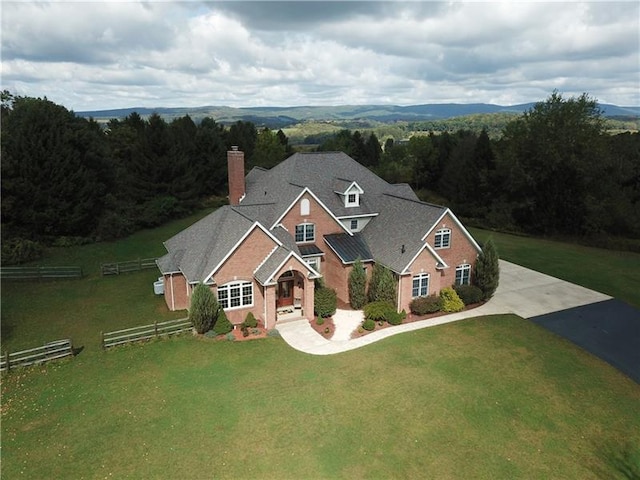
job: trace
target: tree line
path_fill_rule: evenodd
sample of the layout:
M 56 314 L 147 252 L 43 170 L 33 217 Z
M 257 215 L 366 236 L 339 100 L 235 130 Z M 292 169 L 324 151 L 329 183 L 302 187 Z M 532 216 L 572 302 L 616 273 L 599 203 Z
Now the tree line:
M 78 117 L 71 111 L 46 99 L 14 96 L 5 90 L 2 94 L 1 120 L 2 124 L 2 165 L 2 247 L 4 263 L 15 263 L 39 255 L 42 245 L 74 243 L 119 238 L 141 228 L 156 226 L 200 207 L 204 199 L 227 196 L 226 150 L 237 144 L 245 153 L 248 166 L 273 167 L 292 152 L 286 135 L 266 129 L 258 130 L 253 123 L 239 121 L 227 128 L 208 117 L 196 125 L 189 116 L 177 118 L 168 123 L 155 113 L 145 120 L 135 112 L 121 120 L 113 119 L 103 126 L 92 120 Z
M 119 238 L 141 228 L 155 226 L 199 208 L 205 198 L 227 196 L 226 151 L 234 144 L 244 151 L 248 169 L 257 166 L 271 168 L 294 152 L 285 134 L 240 121 L 227 127 L 208 117 L 196 124 L 188 115 L 168 122 L 156 114 L 144 119 L 136 113 L 110 121 L 103 127 L 45 99 L 15 97 L 6 91 L 2 93 L 2 247 L 4 263 L 26 260 L 38 254 L 40 245 Z M 318 151 L 343 151 L 391 183 L 409 183 L 423 199 L 447 205 L 470 223 L 490 228 L 541 235 L 610 239 L 616 237 L 640 239 L 640 133 L 608 134 L 596 101 L 587 95 L 566 99 L 554 91 L 550 97 L 507 124 L 499 138 L 491 138 L 486 129 L 478 133 L 463 128 L 454 133 L 430 131 L 398 143 L 389 137 L 382 146 L 377 136 L 344 129 L 321 142 Z
M 538 103 L 523 115 L 509 121 L 498 139 L 491 139 L 486 128 L 479 133 L 464 129 L 452 133 L 446 132 L 415 135 L 405 142 L 386 141 L 382 149 L 373 148 L 378 143 L 375 133 L 366 138 L 359 132 L 342 131 L 320 145 L 319 150 L 341 149 L 391 183 L 409 183 L 422 198 L 451 206 L 456 213 L 476 225 L 510 231 L 549 236 L 570 236 L 606 245 L 616 237 L 640 239 L 640 134 L 629 132 L 613 135 L 607 133 L 605 121 L 595 101 L 586 94 L 566 99 L 554 91 L 547 100 Z

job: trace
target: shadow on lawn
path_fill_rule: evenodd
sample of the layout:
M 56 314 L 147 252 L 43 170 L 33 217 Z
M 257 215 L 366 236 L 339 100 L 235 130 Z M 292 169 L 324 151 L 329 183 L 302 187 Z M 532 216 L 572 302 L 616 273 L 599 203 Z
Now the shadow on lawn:
M 624 443 L 611 441 L 593 445 L 595 446 L 596 455 L 600 462 L 593 470 L 596 475 L 600 478 L 612 478 L 612 471 L 619 475 L 614 478 L 621 478 L 627 480 L 640 480 L 640 446 L 632 444 L 628 441 Z

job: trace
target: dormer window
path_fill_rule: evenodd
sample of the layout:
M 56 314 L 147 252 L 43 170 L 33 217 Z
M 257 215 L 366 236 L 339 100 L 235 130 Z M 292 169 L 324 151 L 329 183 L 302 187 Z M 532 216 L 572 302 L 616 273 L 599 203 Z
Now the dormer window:
M 349 207 L 355 206 L 359 206 L 359 195 L 356 193 L 349 193 L 347 196 L 346 202 L 346 206 Z
M 351 207 L 360 207 L 360 197 L 364 192 L 360 186 L 355 182 L 351 182 L 346 189 L 342 190 L 335 190 L 342 198 L 344 202 L 344 206 L 348 208 Z

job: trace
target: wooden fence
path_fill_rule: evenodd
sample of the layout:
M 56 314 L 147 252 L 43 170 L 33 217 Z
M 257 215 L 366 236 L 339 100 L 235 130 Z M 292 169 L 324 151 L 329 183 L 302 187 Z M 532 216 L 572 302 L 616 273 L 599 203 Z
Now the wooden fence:
M 144 259 L 139 259 L 130 261 L 107 263 L 102 264 L 101 269 L 103 275 L 117 275 L 124 273 L 142 270 L 146 269 L 157 268 L 156 262 L 156 258 L 148 258 Z
M 81 278 L 83 274 L 82 268 L 78 266 L 37 266 L 33 267 L 0 267 L 0 278 L 7 280 L 60 279 Z
M 69 356 L 73 356 L 73 349 L 71 339 L 65 339 L 47 343 L 40 347 L 11 353 L 7 351 L 2 356 L 0 360 L 0 371 L 6 371 L 16 367 L 22 367 L 42 363 Z
M 192 330 L 192 325 L 188 317 L 183 319 L 173 320 L 162 322 L 155 322 L 153 324 L 135 327 L 106 333 L 102 333 L 102 347 L 105 349 L 115 346 L 148 339 L 161 336 L 181 333 Z

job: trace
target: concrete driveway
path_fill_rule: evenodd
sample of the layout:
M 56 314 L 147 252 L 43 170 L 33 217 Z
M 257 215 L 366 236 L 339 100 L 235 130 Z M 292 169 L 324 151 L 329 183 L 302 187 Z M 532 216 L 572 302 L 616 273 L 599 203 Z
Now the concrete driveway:
M 610 296 L 501 260 L 500 265 L 500 284 L 493 298 L 481 307 L 467 311 L 386 328 L 358 338 L 350 339 L 350 334 L 362 320 L 362 312 L 338 311 L 334 317 L 336 331 L 332 340 L 327 340 L 313 330 L 306 320 L 276 325 L 284 340 L 296 349 L 310 354 L 323 355 L 339 353 L 364 346 L 396 334 L 483 315 L 511 313 L 530 319 L 563 336 L 615 366 L 636 380 L 640 382 L 640 361 L 636 361 L 640 351 L 640 319 L 638 310 L 628 306 L 628 310 L 617 308 L 614 317 L 624 313 L 627 320 L 614 329 L 608 329 L 599 324 L 600 331 L 608 331 L 606 341 L 598 340 L 591 323 L 577 321 L 576 312 L 580 315 L 594 315 L 602 320 L 598 312 L 604 313 L 604 321 L 609 322 L 611 312 L 599 309 L 613 301 Z M 616 352 L 631 352 L 622 359 L 616 358 Z M 586 329 L 591 329 L 591 334 L 580 333 Z M 605 343 L 607 347 L 596 347 Z M 616 331 L 615 336 L 609 330 Z M 591 338 L 589 342 L 581 340 Z

